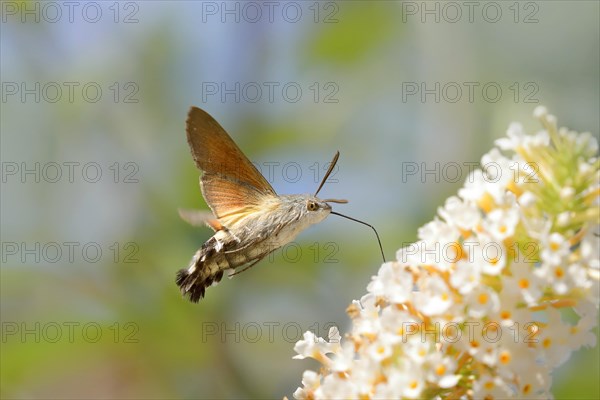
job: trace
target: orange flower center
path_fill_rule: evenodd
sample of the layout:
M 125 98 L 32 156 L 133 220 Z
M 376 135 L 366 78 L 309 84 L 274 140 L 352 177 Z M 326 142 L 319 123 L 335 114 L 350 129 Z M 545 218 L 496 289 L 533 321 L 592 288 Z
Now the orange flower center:
M 478 296 L 478 302 L 483 305 L 484 303 L 485 305 L 488 301 L 488 295 L 484 293 L 483 293 Z
M 564 272 L 562 268 L 561 267 L 557 267 L 554 272 L 555 276 L 560 279 L 564 277 Z
M 508 364 L 511 360 L 511 356 L 509 352 L 508 351 L 504 351 L 500 353 L 499 360 L 502 364 Z
M 523 278 L 524 279 L 519 280 L 519 287 L 522 289 L 527 289 L 529 286 L 529 281 L 527 279 Z

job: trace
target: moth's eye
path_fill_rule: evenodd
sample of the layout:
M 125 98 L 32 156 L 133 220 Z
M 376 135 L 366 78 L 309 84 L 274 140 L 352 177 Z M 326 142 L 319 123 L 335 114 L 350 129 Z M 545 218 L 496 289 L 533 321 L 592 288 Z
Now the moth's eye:
M 313 202 L 314 201 L 309 201 L 307 204 L 307 209 L 310 211 L 315 211 L 319 208 L 318 207 L 317 203 Z

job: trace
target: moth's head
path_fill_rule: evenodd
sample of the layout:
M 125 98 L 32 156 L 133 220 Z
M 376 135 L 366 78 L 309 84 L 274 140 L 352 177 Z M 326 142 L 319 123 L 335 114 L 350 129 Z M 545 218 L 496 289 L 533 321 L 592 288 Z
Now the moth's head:
M 332 202 L 335 203 L 347 203 L 347 200 L 329 199 L 322 200 L 316 197 L 321 189 L 336 166 L 339 155 L 339 150 L 334 156 L 332 161 L 324 177 L 314 195 L 306 197 L 306 208 L 305 213 L 310 219 L 313 224 L 319 222 L 332 212 L 332 208 L 328 203 Z
M 344 200 L 330 199 L 322 200 L 314 196 L 306 196 L 304 200 L 305 208 L 304 213 L 311 222 L 312 223 L 317 223 L 321 221 L 331 213 L 332 208 L 329 202 L 342 203 L 348 203 Z

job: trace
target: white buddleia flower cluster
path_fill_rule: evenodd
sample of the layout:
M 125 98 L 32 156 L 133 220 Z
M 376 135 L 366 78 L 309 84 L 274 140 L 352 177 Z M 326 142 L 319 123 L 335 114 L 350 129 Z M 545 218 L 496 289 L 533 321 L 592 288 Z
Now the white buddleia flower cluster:
M 552 371 L 566 361 L 574 350 L 597 345 L 592 329 L 598 325 L 600 263 L 599 258 L 599 165 L 597 140 L 587 132 L 581 134 L 557 127 L 555 117 L 539 106 L 534 113 L 544 128 L 534 135 L 525 134 L 520 124 L 511 124 L 505 137 L 496 141 L 497 147 L 482 157 L 480 169 L 473 171 L 456 197 L 450 197 L 438 211 L 438 217 L 418 230 L 419 241 L 399 250 L 396 261 L 385 263 L 367 286 L 368 293 L 347 308 L 353 327 L 342 339 L 337 329 L 332 329 L 327 341 L 308 332 L 295 346 L 296 358 L 314 358 L 322 365 L 318 372 L 305 371 L 301 386 L 293 393 L 296 399 L 357 398 L 362 399 L 423 398 L 550 398 Z

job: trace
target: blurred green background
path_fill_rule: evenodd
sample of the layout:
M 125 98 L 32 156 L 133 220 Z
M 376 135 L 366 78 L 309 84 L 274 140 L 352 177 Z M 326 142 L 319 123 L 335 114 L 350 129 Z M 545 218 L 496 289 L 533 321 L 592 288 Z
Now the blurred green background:
M 335 150 L 342 152 L 337 172 L 320 195 L 351 200 L 334 208 L 378 227 L 388 259 L 403 245 L 415 240 L 417 228 L 432 219 L 437 208 L 463 184 L 470 163 L 477 162 L 513 120 L 521 120 L 530 131 L 538 128 L 530 113 L 537 104 L 545 104 L 562 124 L 579 131 L 599 132 L 599 2 L 593 1 L 474 2 L 470 3 L 380 1 L 267 3 L 166 1 L 128 2 L 2 2 L 1 36 L 1 153 L 3 169 L 1 199 L 2 239 L 1 298 L 2 328 L 0 390 L 1 398 L 281 398 L 299 387 L 302 371 L 317 364 L 292 360 L 294 344 L 307 329 L 323 337 L 332 323 L 347 329 L 346 305 L 360 297 L 381 263 L 377 245 L 370 229 L 333 216 L 300 235 L 297 241 L 233 280 L 225 279 L 197 305 L 182 299 L 174 283 L 175 274 L 210 235 L 210 230 L 190 227 L 178 218 L 177 208 L 206 208 L 198 187 L 198 175 L 185 141 L 185 117 L 191 104 L 211 112 L 280 193 L 313 192 Z M 556 398 L 598 398 L 598 347 L 578 353 L 553 377 Z M 455 163 L 463 167 L 458 180 L 449 168 Z M 406 168 L 418 166 L 418 175 L 406 175 Z M 435 171 L 420 178 L 421 167 Z

